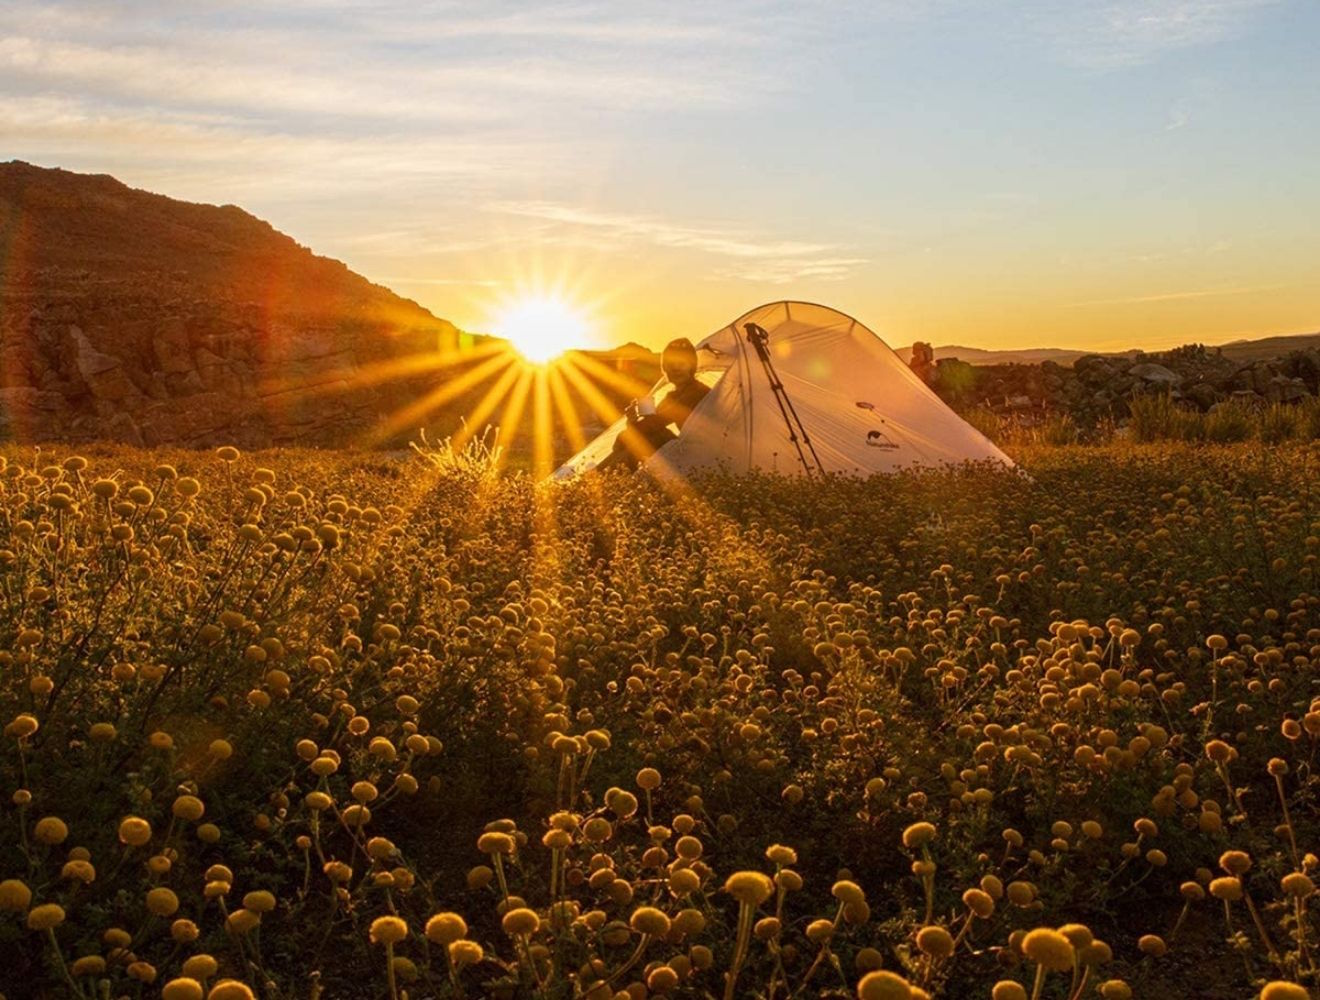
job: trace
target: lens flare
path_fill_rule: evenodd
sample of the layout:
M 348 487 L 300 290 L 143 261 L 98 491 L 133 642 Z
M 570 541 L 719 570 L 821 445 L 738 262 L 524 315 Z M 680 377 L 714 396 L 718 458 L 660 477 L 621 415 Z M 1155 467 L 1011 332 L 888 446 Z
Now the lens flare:
M 523 358 L 534 364 L 545 364 L 571 348 L 584 346 L 589 336 L 588 323 L 580 313 L 561 299 L 548 296 L 525 297 L 509 304 L 495 325 L 493 333 L 508 340 Z

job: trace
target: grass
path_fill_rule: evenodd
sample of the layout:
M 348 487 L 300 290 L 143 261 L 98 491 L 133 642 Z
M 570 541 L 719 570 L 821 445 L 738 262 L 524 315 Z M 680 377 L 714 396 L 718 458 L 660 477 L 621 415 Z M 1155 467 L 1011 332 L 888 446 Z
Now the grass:
M 1310 442 L 1320 439 L 1320 399 L 1314 398 L 1296 404 L 1272 403 L 1260 407 L 1229 400 L 1204 413 L 1167 395 L 1151 394 L 1134 397 L 1130 403 L 1130 416 L 1122 427 L 1110 419 L 1102 419 L 1091 425 L 1080 424 L 1069 414 L 1051 414 L 1042 421 L 1001 414 L 983 407 L 963 413 L 967 421 L 1002 447 L 1088 445 L 1107 444 L 1120 439 L 1142 444 L 1170 441 L 1191 444 L 1225 444 L 1250 441 L 1271 445 L 1292 441 Z

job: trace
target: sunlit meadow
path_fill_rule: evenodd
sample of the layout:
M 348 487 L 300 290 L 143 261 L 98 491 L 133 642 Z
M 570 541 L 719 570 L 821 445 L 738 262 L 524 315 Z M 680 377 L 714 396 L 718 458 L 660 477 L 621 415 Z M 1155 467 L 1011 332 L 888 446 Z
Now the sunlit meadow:
M 0 232 L 0 432 L 28 444 L 0 444 L 0 1000 L 1318 1000 L 1320 848 L 1320 362 L 1224 371 L 1221 386 L 1144 361 L 1145 375 L 1020 394 L 1007 380 L 973 407 L 971 355 L 1210 349 L 1315 332 L 1320 311 L 1320 5 L 1311 0 L 816 0 L 223 1 L 5 0 L 0 6 L 0 152 Z M 627 411 L 643 423 L 666 345 L 719 330 L 757 302 L 827 302 L 918 357 L 918 370 L 1019 464 L 849 479 L 811 473 L 761 330 L 742 326 L 808 475 L 548 476 Z M 886 355 L 884 372 L 837 407 L 886 421 L 883 393 L 911 375 Z M 821 391 L 854 372 L 824 345 L 806 382 Z M 1174 387 L 1210 393 L 1189 410 Z M 339 450 L 242 449 L 291 442 Z
M 1316 985 L 1316 780 L 1320 451 L 1313 445 L 1018 447 L 1027 476 L 988 468 L 816 485 L 772 477 L 712 477 L 674 493 L 641 476 L 547 485 L 523 474 L 499 476 L 479 441 L 463 449 L 422 447 L 408 460 L 353 453 L 6 449 L 0 462 L 0 770 L 6 792 L 0 872 L 0 980 L 8 998 L 618 997 L 1114 998 L 1175 995 L 1303 1000 Z

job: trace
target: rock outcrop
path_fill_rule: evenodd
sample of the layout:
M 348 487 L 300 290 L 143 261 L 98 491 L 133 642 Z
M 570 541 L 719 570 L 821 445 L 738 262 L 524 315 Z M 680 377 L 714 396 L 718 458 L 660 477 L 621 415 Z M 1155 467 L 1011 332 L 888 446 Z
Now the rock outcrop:
M 341 445 L 365 437 L 391 412 L 465 369 L 463 364 L 435 373 L 384 379 L 364 377 L 400 359 L 458 351 L 477 342 L 421 307 L 354 273 L 338 261 L 319 256 L 239 208 L 187 203 L 129 188 L 109 176 L 79 174 L 13 162 L 0 165 L 0 435 L 34 441 L 112 439 L 140 444 Z M 468 400 L 461 398 L 451 404 L 457 413 Z
M 1229 401 L 1256 407 L 1275 403 L 1299 403 L 1320 394 L 1320 348 L 1309 346 L 1247 361 L 1234 360 L 1218 349 L 1191 345 L 1160 353 L 1116 355 L 1083 355 L 1068 368 L 1055 363 L 972 366 L 953 358 L 938 360 L 931 384 L 945 400 L 960 408 L 983 406 L 999 411 L 1031 415 L 1065 413 L 1086 424 L 1105 417 L 1121 421 L 1128 416 L 1132 399 L 1152 393 L 1165 394 L 1184 405 L 1204 412 Z

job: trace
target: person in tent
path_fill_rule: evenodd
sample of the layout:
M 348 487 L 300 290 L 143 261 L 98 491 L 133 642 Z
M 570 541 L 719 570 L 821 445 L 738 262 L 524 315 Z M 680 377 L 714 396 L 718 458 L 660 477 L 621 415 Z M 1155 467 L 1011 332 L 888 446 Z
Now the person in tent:
M 687 338 L 679 338 L 666 345 L 661 356 L 662 371 L 673 387 L 657 405 L 648 398 L 631 401 L 625 409 L 627 424 L 616 440 L 609 456 L 600 462 L 596 469 L 617 468 L 634 470 L 664 444 L 677 437 L 688 418 L 710 389 L 696 378 L 698 362 L 696 349 Z

